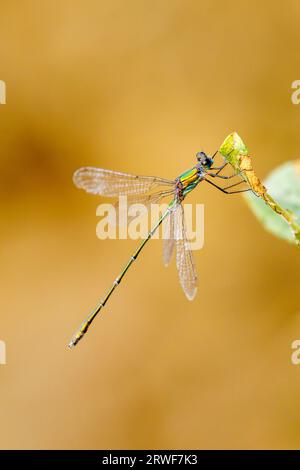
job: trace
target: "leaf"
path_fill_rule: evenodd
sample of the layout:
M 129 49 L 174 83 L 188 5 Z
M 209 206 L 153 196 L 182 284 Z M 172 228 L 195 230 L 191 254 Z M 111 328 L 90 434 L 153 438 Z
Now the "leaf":
M 264 182 L 269 192 L 272 196 L 280 205 L 285 207 L 293 213 L 295 217 L 295 221 L 299 226 L 300 222 L 300 161 L 288 162 L 280 166 L 273 171 Z M 277 214 L 260 199 L 251 193 L 246 193 L 245 198 L 251 209 L 267 230 L 279 237 L 295 243 L 294 235 L 290 228 L 282 218 L 277 216 Z
M 233 132 L 224 141 L 219 150 L 221 154 L 230 165 L 243 177 L 255 194 L 248 194 L 246 198 L 253 211 L 266 228 L 278 236 L 293 242 L 300 246 L 300 211 L 300 164 L 293 162 L 288 163 L 280 167 L 272 173 L 265 183 L 268 189 L 263 185 L 255 173 L 252 164 L 252 160 L 244 143 L 237 133 Z

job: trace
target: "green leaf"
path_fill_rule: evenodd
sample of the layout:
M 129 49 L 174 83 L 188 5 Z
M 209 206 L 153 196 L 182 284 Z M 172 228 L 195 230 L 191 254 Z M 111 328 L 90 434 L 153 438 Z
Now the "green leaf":
M 269 194 L 277 201 L 279 205 L 287 209 L 293 213 L 295 222 L 300 226 L 300 161 L 292 161 L 284 164 L 275 169 L 264 182 Z M 261 199 L 249 192 L 245 196 L 247 203 L 257 217 L 268 231 L 281 238 L 289 241 L 295 243 L 295 238 L 289 227 L 284 220 L 280 217 Z
M 299 192 L 299 184 L 298 167 L 296 163 L 294 165 L 294 170 L 275 177 L 276 184 L 273 183 L 266 188 L 261 182 L 254 170 L 252 162 L 252 158 L 249 154 L 248 149 L 238 134 L 233 131 L 224 141 L 220 147 L 219 151 L 224 158 L 245 181 L 252 190 L 255 195 L 248 197 L 249 203 L 253 210 L 256 206 L 256 214 L 267 228 L 283 238 L 293 241 L 300 247 L 300 227 L 298 219 L 298 214 L 295 210 L 298 206 L 299 199 L 295 198 L 295 194 Z M 281 221 L 288 224 L 291 236 L 288 235 L 282 223 L 276 220 L 280 215 Z M 266 204 L 265 209 L 262 204 Z M 256 197 L 257 201 L 252 198 Z
M 227 136 L 227 137 L 222 144 L 219 149 L 220 154 L 225 158 L 227 162 L 231 164 L 237 171 L 240 171 L 240 162 L 239 155 L 249 155 L 248 149 L 237 132 L 234 132 Z

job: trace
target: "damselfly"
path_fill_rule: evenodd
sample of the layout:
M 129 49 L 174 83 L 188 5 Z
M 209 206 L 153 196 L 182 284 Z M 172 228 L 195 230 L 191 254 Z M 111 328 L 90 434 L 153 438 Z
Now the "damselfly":
M 108 300 L 144 247 L 165 219 L 168 226 L 166 230 L 170 235 L 163 243 L 163 252 L 164 264 L 168 266 L 175 246 L 176 248 L 176 262 L 180 283 L 187 298 L 193 300 L 197 291 L 197 274 L 191 250 L 190 250 L 186 232 L 183 207 L 182 203 L 188 193 L 194 189 L 200 182 L 204 181 L 227 194 L 241 193 L 250 189 L 231 189 L 245 182 L 244 178 L 237 182 L 222 188 L 213 182 L 210 178 L 230 179 L 238 175 L 237 173 L 228 176 L 221 173 L 227 164 L 226 160 L 221 166 L 213 167 L 214 159 L 217 151 L 212 157 L 203 152 L 196 153 L 197 161 L 196 165 L 173 180 L 156 177 L 133 175 L 104 169 L 89 167 L 81 168 L 75 172 L 73 180 L 76 186 L 92 194 L 112 197 L 127 196 L 130 204 L 139 202 L 148 205 L 159 202 L 166 197 L 172 198 L 167 209 L 158 220 L 130 258 L 123 270 L 115 280 L 105 296 L 82 324 L 69 343 L 69 347 L 75 346 L 85 334 L 93 321 Z

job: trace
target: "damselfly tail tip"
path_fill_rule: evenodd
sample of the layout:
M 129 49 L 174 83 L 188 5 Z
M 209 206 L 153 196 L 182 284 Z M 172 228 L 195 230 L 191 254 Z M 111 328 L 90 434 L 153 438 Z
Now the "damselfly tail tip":
M 78 341 L 78 339 L 76 338 L 71 338 L 73 339 L 69 342 L 68 347 L 69 349 L 73 349 L 76 345 Z
M 81 328 L 72 338 L 69 344 L 68 343 L 68 348 L 73 349 L 77 344 L 83 337 L 87 329 L 84 332 Z

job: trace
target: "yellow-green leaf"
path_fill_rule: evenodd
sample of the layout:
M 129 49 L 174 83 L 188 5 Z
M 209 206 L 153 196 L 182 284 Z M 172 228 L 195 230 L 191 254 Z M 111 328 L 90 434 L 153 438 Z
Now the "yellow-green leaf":
M 231 164 L 235 171 L 243 177 L 255 194 L 252 194 L 248 199 L 250 205 L 256 214 L 270 231 L 273 226 L 273 232 L 277 234 L 281 233 L 283 238 L 293 240 L 300 247 L 300 229 L 297 212 L 295 212 L 295 207 L 290 206 L 290 201 L 287 194 L 291 193 L 290 188 L 292 183 L 290 182 L 291 174 L 289 171 L 287 175 L 284 171 L 284 175 L 276 179 L 278 188 L 276 193 L 274 182 L 270 188 L 270 182 L 268 182 L 267 188 L 263 185 L 255 173 L 252 164 L 252 159 L 245 144 L 237 133 L 233 131 L 224 141 L 219 150 L 220 153 L 227 162 Z M 291 236 L 286 236 L 287 230 L 282 228 L 284 223 L 288 223 L 287 228 L 290 230 Z M 293 180 L 294 187 L 300 184 L 297 176 Z M 287 181 L 283 184 L 283 178 L 289 177 Z M 274 222 L 276 219 L 280 220 L 279 216 L 281 216 L 281 222 L 278 221 Z M 280 192 L 278 186 L 282 189 Z

